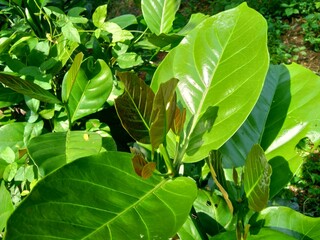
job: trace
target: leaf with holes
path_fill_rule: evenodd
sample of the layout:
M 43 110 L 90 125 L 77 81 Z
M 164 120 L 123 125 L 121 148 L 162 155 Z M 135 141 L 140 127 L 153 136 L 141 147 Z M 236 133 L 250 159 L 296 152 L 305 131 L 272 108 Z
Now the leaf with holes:
M 244 188 L 246 195 L 248 199 L 249 208 L 257 212 L 258 212 L 265 208 L 267 205 L 269 197 L 270 180 L 271 172 L 272 174 L 272 169 L 268 162 L 262 149 L 259 145 L 254 145 L 248 155 L 246 161 L 244 169 Z

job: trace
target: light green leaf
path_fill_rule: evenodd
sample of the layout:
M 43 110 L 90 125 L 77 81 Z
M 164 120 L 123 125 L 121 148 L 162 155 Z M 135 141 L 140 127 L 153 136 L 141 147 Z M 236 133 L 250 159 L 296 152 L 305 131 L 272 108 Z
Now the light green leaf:
M 4 181 L 1 181 L 0 192 L 0 200 L 1 204 L 0 205 L 0 232 L 2 232 L 2 231 L 6 225 L 7 220 L 11 214 L 14 210 L 14 208 L 13 203 L 12 203 L 10 194 L 6 188 L 4 184 Z
M 112 89 L 113 82 L 113 78 L 112 73 L 108 65 L 101 59 L 98 59 L 94 64 L 92 58 L 88 58 L 83 63 L 79 70 L 70 93 L 70 95 L 67 103 L 70 116 L 70 119 L 72 123 L 76 120 L 93 113 L 99 110 L 106 101 Z
M 98 6 L 92 16 L 92 19 L 93 23 L 97 28 L 101 28 L 105 21 L 107 16 L 107 4 L 99 6 Z
M 219 149 L 240 127 L 252 110 L 261 92 L 267 71 L 269 62 L 267 47 L 267 25 L 265 20 L 260 14 L 243 3 L 236 8 L 220 13 L 205 20 L 186 36 L 177 47 L 171 51 L 157 69 L 152 80 L 151 87 L 155 92 L 161 83 L 174 77 L 180 80 L 177 89 L 178 100 L 187 110 L 185 134 L 186 136 L 185 143 L 179 151 L 184 162 L 195 162 L 205 158 L 212 149 Z
M 44 134 L 37 137 L 31 139 L 27 147 L 29 154 L 38 167 L 42 175 L 45 175 L 62 166 L 76 159 L 83 157 L 88 156 L 99 153 L 101 149 L 102 145 L 102 140 L 100 135 L 96 133 L 91 132 L 79 131 L 70 131 L 66 132 L 59 132 Z
M 138 23 L 136 17 L 134 15 L 130 14 L 123 14 L 125 15 L 121 15 L 117 17 L 111 19 L 108 21 L 115 23 L 121 27 L 123 29 L 131 25 L 136 24 Z
M 7 147 L 0 149 L 0 159 L 4 160 L 8 163 L 12 163 L 14 162 L 16 158 L 15 153 L 11 148 L 7 146 Z
M 47 176 L 36 185 L 30 194 L 19 206 L 8 221 L 7 227 L 6 240 L 25 239 L 41 240 L 45 238 L 60 239 L 143 239 L 168 239 L 174 235 L 186 220 L 197 193 L 196 183 L 191 178 L 181 177 L 173 179 L 164 179 L 158 176 L 153 176 L 146 180 L 136 175 L 132 167 L 131 154 L 116 152 L 107 152 L 101 154 L 80 159 L 69 164 Z
M 11 75 L 3 73 L 0 73 L 0 82 L 17 92 L 39 100 L 44 102 L 53 103 L 60 103 L 59 99 L 58 99 L 52 94 L 39 86 L 38 85 L 26 80 L 22 80 L 22 79 L 16 76 Z
M 202 238 L 200 233 L 193 221 L 191 217 L 189 215 L 186 221 L 183 225 L 178 232 L 179 239 L 182 240 L 201 240 L 204 238 Z
M 125 52 L 127 53 L 120 54 L 117 58 L 117 62 L 120 68 L 124 69 L 131 68 L 135 66 L 141 65 L 143 62 L 143 61 L 140 55 L 139 55 L 134 52 Z
M 320 94 L 312 89 L 320 89 L 320 77 L 309 70 L 299 65 L 293 63 L 287 66 L 283 65 L 271 66 L 270 67 L 262 93 L 255 107 L 246 121 L 232 138 L 220 149 L 223 154 L 225 167 L 240 166 L 244 164 L 245 157 L 254 143 L 260 143 L 266 153 L 267 158 L 273 169 L 273 173 L 271 177 L 271 184 L 270 197 L 272 197 L 284 187 L 297 172 L 302 163 L 302 159 L 297 153 L 296 146 L 303 137 L 309 137 L 312 141 L 316 141 L 319 137 L 320 112 L 314 110 L 314 103 L 320 101 Z
M 175 18 L 175 15 L 180 5 L 180 0 L 170 0 L 172 1 L 164 0 L 142 0 L 141 3 L 141 7 L 143 15 L 144 18 L 147 24 L 147 25 L 151 31 L 152 32 L 158 35 L 162 33 L 167 33 L 171 30 L 173 22 Z
M 62 94 L 61 92 L 63 102 L 67 102 L 69 98 L 72 88 L 76 80 L 76 78 L 80 69 L 82 61 L 84 54 L 80 52 L 81 53 L 78 53 L 74 59 L 73 63 L 66 75 L 64 77 L 62 84 Z
M 71 21 L 69 22 L 67 22 L 61 29 L 62 32 L 65 38 L 71 41 L 73 41 L 79 43 L 80 43 L 80 36 L 78 31 L 77 28 L 76 29 Z
M 262 149 L 259 145 L 254 145 L 248 155 L 246 161 L 244 169 L 244 180 L 243 178 L 245 192 L 248 199 L 249 208 L 257 212 L 258 212 L 265 208 L 267 205 L 269 197 L 270 180 L 271 172 L 272 174 L 272 169 L 268 162 Z
M 320 218 L 314 218 L 306 216 L 287 207 L 270 207 L 265 209 L 260 213 L 255 216 L 250 223 L 252 227 L 251 226 L 251 231 L 259 232 L 259 230 L 265 228 L 270 229 L 281 232 L 287 235 L 290 240 L 291 238 L 298 239 L 320 239 L 320 231 L 319 226 L 320 222 Z
M 13 150 L 17 150 L 21 148 L 25 147 L 24 144 L 23 140 L 24 136 L 24 131 L 26 123 L 10 123 L 0 127 L 0 144 L 1 148 L 9 147 L 13 149 Z
M 192 14 L 189 21 L 177 34 L 180 35 L 184 36 L 186 35 L 199 25 L 202 22 L 208 18 L 209 16 L 202 13 L 195 13 L 197 14 Z
M 112 34 L 112 42 L 124 42 L 124 41 L 133 39 L 134 36 L 132 35 L 130 31 L 125 30 L 121 29 L 121 27 L 115 23 L 111 22 L 106 22 L 101 26 L 101 30 L 102 30 L 106 31 Z

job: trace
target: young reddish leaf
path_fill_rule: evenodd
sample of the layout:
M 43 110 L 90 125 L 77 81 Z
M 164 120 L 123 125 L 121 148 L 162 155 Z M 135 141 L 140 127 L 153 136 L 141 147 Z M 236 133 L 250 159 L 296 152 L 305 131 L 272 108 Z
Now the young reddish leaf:
M 156 163 L 154 162 L 150 162 L 148 163 L 142 168 L 141 177 L 145 179 L 147 179 L 151 177 L 153 173 L 156 168 Z
M 180 134 L 183 129 L 184 124 L 186 119 L 186 110 L 187 109 L 183 108 L 182 112 L 177 106 L 175 110 L 175 115 L 173 123 L 171 128 L 176 135 L 180 135 Z
M 166 135 L 169 130 L 172 126 L 175 117 L 176 105 L 176 95 L 175 90 L 178 83 L 178 79 L 172 77 L 172 79 L 160 85 L 159 89 L 156 94 L 154 99 L 152 112 L 151 117 L 150 135 L 152 147 L 155 149 L 159 147 L 160 144 L 165 142 Z
M 144 143 L 150 143 L 150 134 L 149 136 L 150 129 L 152 108 L 155 95 L 148 85 L 134 74 L 130 72 L 122 73 L 119 72 L 117 75 L 124 84 L 125 88 L 125 92 L 119 97 L 115 101 L 115 105 L 118 115 L 123 126 L 130 135 L 137 141 Z
M 136 175 L 142 176 L 142 171 L 144 167 L 147 163 L 147 162 L 142 155 L 138 154 L 136 154 L 132 159 L 133 166 L 135 171 L 138 174 Z

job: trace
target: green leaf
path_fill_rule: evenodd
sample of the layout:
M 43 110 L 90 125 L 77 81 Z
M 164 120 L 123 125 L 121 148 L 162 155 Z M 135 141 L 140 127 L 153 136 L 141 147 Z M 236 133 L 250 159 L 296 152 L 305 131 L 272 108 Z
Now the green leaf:
M 52 94 L 39 86 L 38 85 L 26 80 L 22 80 L 22 79 L 16 76 L 11 75 L 3 73 L 0 73 L 0 82 L 17 92 L 39 100 L 44 102 L 51 103 L 60 103 L 59 99 L 58 99 Z
M 169 1 L 165 0 L 142 0 L 141 3 L 141 7 L 143 15 L 144 18 L 147 24 L 147 25 L 151 31 L 152 32 L 158 35 L 162 33 L 167 33 L 171 30 L 173 22 L 175 18 L 175 15 L 180 5 L 180 0 L 173 0 Z
M 115 23 L 121 27 L 123 29 L 131 25 L 136 24 L 138 23 L 136 17 L 134 15 L 130 14 L 123 14 L 125 15 L 121 15 L 117 17 L 111 19 L 108 21 Z
M 186 221 L 183 225 L 178 232 L 179 239 L 182 240 L 202 240 L 201 233 L 200 235 L 199 231 L 193 221 L 191 217 L 189 216 Z
M 80 159 L 69 164 L 47 176 L 36 185 L 30 194 L 17 208 L 8 221 L 7 227 L 6 240 L 18 239 L 22 240 L 31 238 L 35 240 L 47 238 L 56 239 L 121 239 L 167 239 L 173 236 L 185 222 L 197 193 L 196 183 L 191 178 L 181 177 L 173 179 L 163 179 L 157 175 L 145 180 L 135 174 L 131 161 L 131 154 L 116 152 L 107 152 L 101 154 Z
M 112 89 L 113 82 L 113 78 L 112 73 L 108 65 L 101 59 L 98 59 L 94 64 L 92 58 L 88 58 L 83 63 L 79 70 L 70 93 L 69 98 L 67 103 L 70 116 L 70 119 L 72 123 L 76 120 L 93 113 L 99 110 L 103 105 L 106 101 Z
M 267 158 L 272 166 L 273 172 L 271 178 L 270 197 L 275 196 L 290 180 L 297 172 L 302 163 L 302 159 L 297 153 L 296 146 L 303 137 L 309 137 L 312 141 L 316 141 L 319 137 L 318 129 L 320 116 L 320 112 L 314 110 L 314 103 L 320 101 L 320 94 L 313 90 L 320 88 L 320 77 L 309 70 L 299 65 L 293 63 L 287 66 L 283 65 L 271 66 L 270 67 L 262 93 L 255 107 L 246 121 L 237 132 L 221 149 L 226 167 L 239 166 L 243 165 L 245 157 L 254 143 L 260 143 L 265 151 Z
M 76 29 L 71 21 L 70 21 L 66 23 L 61 29 L 62 32 L 64 37 L 69 40 L 72 41 L 79 43 L 80 43 L 80 36 L 78 31 L 77 28 Z
M 97 28 L 101 28 L 105 21 L 107 16 L 107 4 L 99 6 L 98 6 L 92 16 L 92 19 L 93 23 Z
M 269 62 L 267 47 L 267 25 L 265 20 L 260 14 L 243 3 L 236 8 L 220 13 L 205 20 L 187 35 L 178 46 L 171 51 L 159 66 L 152 79 L 151 88 L 155 91 L 159 88 L 160 84 L 174 77 L 180 80 L 177 89 L 178 101 L 187 109 L 185 135 L 186 133 L 186 141 L 179 153 L 184 162 L 196 162 L 206 157 L 210 150 L 219 148 L 238 130 L 253 108 L 261 92 L 267 71 Z
M 150 133 L 151 116 L 154 98 L 155 95 L 146 83 L 135 75 L 136 74 L 130 72 L 122 73 L 119 72 L 117 75 L 124 84 L 125 86 L 125 92 L 119 97 L 115 100 L 115 106 L 119 117 L 123 126 L 130 135 L 137 141 L 144 143 L 150 143 L 150 138 L 149 131 Z
M 129 68 L 131 68 L 135 66 L 141 65 L 143 62 L 141 56 L 134 52 L 127 52 L 122 54 L 117 57 L 117 62 L 120 68 L 124 69 Z
M 84 54 L 80 52 L 81 53 L 78 53 L 74 59 L 73 63 L 66 75 L 64 77 L 62 84 L 62 94 L 61 92 L 63 102 L 67 102 L 69 98 L 72 88 L 76 80 L 76 78 L 80 69 L 82 61 Z
M 24 131 L 26 124 L 27 123 L 10 123 L 0 127 L 0 144 L 1 148 L 9 147 L 13 149 L 14 150 L 20 149 L 24 147 L 24 140 L 23 142 L 24 135 Z
M 202 22 L 208 18 L 209 16 L 202 13 L 195 13 L 197 14 L 192 14 L 188 23 L 176 34 L 184 36 L 186 35 L 199 25 Z
M 6 188 L 4 184 L 4 181 L 1 181 L 0 192 L 0 200 L 1 204 L 0 205 L 0 232 L 2 232 L 2 231 L 6 225 L 7 220 L 11 214 L 14 210 L 14 208 L 13 203 L 12 203 L 10 194 Z
M 9 88 L 7 88 L 3 87 L 0 83 L 0 108 L 2 108 L 10 106 L 18 103 L 22 101 L 24 96 L 14 91 Z
M 174 78 L 164 83 L 161 84 L 159 89 L 154 98 L 151 116 L 150 134 L 150 138 L 151 144 L 154 149 L 158 148 L 160 144 L 165 142 L 166 136 L 168 132 L 172 126 L 175 115 L 176 105 L 176 95 L 175 90 L 179 80 Z
M 258 234 L 256 235 L 250 235 L 246 238 L 249 240 L 275 240 L 273 239 L 282 240 L 296 240 L 297 238 L 289 236 L 287 234 L 274 230 L 266 228 L 261 228 L 263 229 L 260 229 Z
M 281 232 L 289 237 L 293 237 L 295 239 L 320 239 L 320 231 L 319 226 L 320 222 L 320 218 L 314 218 L 306 216 L 287 207 L 268 207 L 261 212 L 253 217 L 250 221 L 251 227 L 250 231 L 253 233 L 260 231 L 258 230 L 266 228 Z
M 267 160 L 264 153 L 263 149 L 258 145 L 254 145 L 249 153 L 245 163 L 244 172 L 244 188 L 247 198 L 248 198 L 249 208 L 257 212 L 258 212 L 265 208 L 267 205 L 269 197 L 270 177 L 272 173 L 272 169 Z
M 203 230 L 206 234 L 213 235 L 217 234 L 226 230 L 233 230 L 229 227 L 232 226 L 233 216 L 229 209 L 228 205 L 223 198 L 214 193 L 209 192 L 201 189 L 199 189 L 197 198 L 194 204 L 195 209 Z
M 66 132 L 57 132 L 44 134 L 37 137 L 31 139 L 27 147 L 29 154 L 38 167 L 42 175 L 45 175 L 62 166 L 76 159 L 83 157 L 88 156 L 99 153 L 101 149 L 102 145 L 102 140 L 100 135 L 96 133 L 91 132 L 79 131 L 70 131 Z

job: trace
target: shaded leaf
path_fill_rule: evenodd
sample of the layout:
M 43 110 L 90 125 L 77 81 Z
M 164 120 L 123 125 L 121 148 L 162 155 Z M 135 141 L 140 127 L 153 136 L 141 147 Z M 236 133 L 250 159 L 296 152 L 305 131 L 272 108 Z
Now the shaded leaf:
M 306 216 L 287 207 L 268 207 L 258 214 L 253 217 L 250 221 L 252 227 L 251 232 L 256 233 L 261 229 L 265 229 L 265 228 L 280 232 L 288 236 L 289 239 L 320 239 L 320 231 L 319 226 L 320 222 L 320 218 L 314 218 Z
M 14 91 L 9 88 L 7 88 L 3 87 L 0 83 L 0 108 L 2 108 L 10 106 L 18 103 L 23 100 L 23 95 L 20 94 Z
M 144 18 L 148 26 L 151 31 L 152 32 L 158 35 L 162 33 L 167 33 L 171 30 L 173 22 L 175 18 L 175 14 L 177 11 L 180 5 L 180 0 L 173 0 L 169 1 L 165 0 L 142 0 L 141 3 L 141 7 L 143 15 Z
M 312 89 L 320 89 L 320 77 L 309 70 L 294 63 L 290 65 L 284 65 L 270 66 L 263 90 L 259 99 L 255 107 L 246 121 L 232 138 L 220 149 L 223 155 L 225 167 L 240 166 L 244 164 L 244 160 L 253 145 L 259 143 L 265 151 L 270 164 L 272 165 L 273 173 L 271 177 L 270 197 L 275 196 L 290 180 L 302 164 L 302 159 L 297 153 L 295 148 L 301 139 L 307 136 L 313 141 L 319 139 L 318 129 L 320 116 L 320 111 L 314 111 L 314 103 L 320 101 L 320 94 Z
M 124 84 L 125 86 L 125 92 L 119 97 L 115 100 L 115 106 L 119 117 L 123 126 L 130 135 L 137 141 L 144 143 L 150 143 L 150 137 L 149 135 L 150 129 L 152 108 L 155 95 L 149 87 L 144 81 L 138 78 L 135 74 L 130 72 L 122 73 L 119 72 L 117 75 Z
M 42 175 L 45 175 L 62 166 L 74 160 L 79 158 L 96 154 L 100 153 L 102 142 L 101 137 L 98 133 L 79 131 L 69 131 L 67 132 L 57 132 L 44 134 L 37 137 L 31 139 L 27 147 L 29 154 L 38 167 Z
M 160 144 L 165 142 L 166 136 L 169 130 L 172 126 L 175 115 L 176 103 L 176 95 L 175 91 L 178 83 L 178 79 L 173 78 L 173 79 L 161 84 L 154 98 L 151 116 L 150 136 L 151 140 L 151 144 L 154 149 L 158 148 Z
M 258 145 L 254 145 L 249 153 L 245 163 L 244 172 L 244 188 L 247 198 L 248 198 L 249 208 L 257 212 L 258 212 L 265 208 L 267 205 L 269 197 L 270 180 L 271 172 L 272 174 L 272 169 L 267 160 L 264 153 L 263 149 Z
M 265 20 L 260 14 L 243 3 L 236 8 L 220 13 L 205 20 L 191 31 L 181 42 L 177 47 L 170 51 L 157 69 L 152 80 L 151 87 L 155 92 L 162 83 L 174 77 L 180 80 L 177 89 L 177 101 L 187 108 L 185 133 L 187 138 L 180 150 L 180 157 L 185 162 L 195 162 L 205 158 L 212 149 L 218 149 L 237 131 L 250 113 L 258 99 L 263 86 L 269 63 L 269 58 L 267 48 L 267 25 Z
M 13 90 L 17 92 L 39 100 L 44 102 L 53 103 L 60 103 L 60 100 L 58 99 L 52 94 L 48 91 L 42 88 L 36 84 L 26 80 L 22 80 L 22 79 L 16 76 L 11 75 L 3 73 L 0 73 L 0 82 L 2 83 Z
M 181 177 L 173 179 L 164 179 L 158 176 L 154 176 L 144 181 L 132 170 L 131 154 L 115 152 L 106 152 L 101 154 L 77 160 L 59 169 L 38 182 L 30 194 L 17 208 L 8 221 L 6 239 L 10 240 L 17 239 L 22 240 L 31 238 L 35 240 L 47 238 L 84 239 L 167 239 L 173 236 L 186 220 L 197 193 L 196 183 L 191 178 Z
M 67 103 L 71 121 L 72 123 L 78 119 L 88 115 L 94 113 L 100 109 L 106 101 L 111 92 L 113 83 L 113 78 L 112 73 L 109 67 L 103 60 L 99 59 L 94 63 L 92 58 L 88 58 L 83 63 L 79 70 L 70 93 L 70 95 Z

